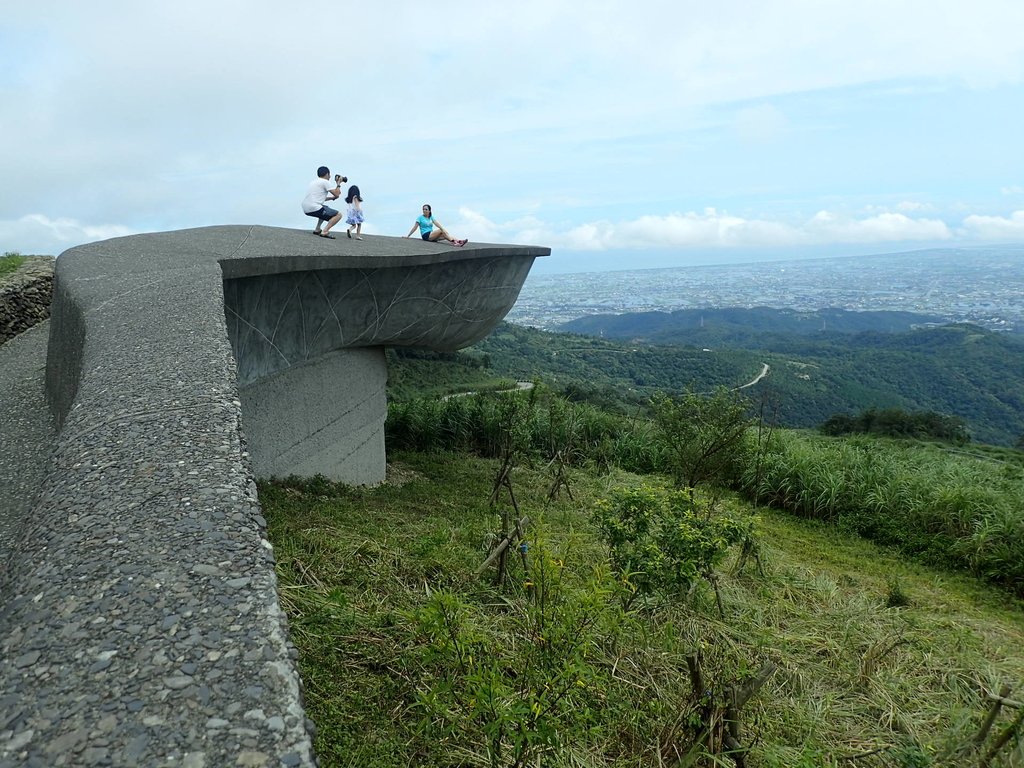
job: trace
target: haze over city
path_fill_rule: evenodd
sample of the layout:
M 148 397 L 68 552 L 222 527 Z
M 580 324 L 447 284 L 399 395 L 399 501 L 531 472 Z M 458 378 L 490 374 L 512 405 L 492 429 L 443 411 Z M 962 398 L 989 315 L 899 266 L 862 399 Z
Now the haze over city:
M 298 205 L 319 164 L 345 174 L 364 192 L 367 234 L 404 235 L 425 201 L 453 234 L 472 240 L 547 245 L 554 253 L 534 266 L 540 274 L 826 256 L 1024 241 L 1024 156 L 1018 142 L 1024 107 L 1024 5 L 1015 0 L 868 0 L 858 3 L 782 0 L 768 4 L 731 0 L 711 4 L 682 0 L 578 3 L 565 0 L 526 0 L 511 6 L 466 1 L 307 6 L 269 2 L 57 3 L 6 5 L 0 36 L 0 139 L 5 149 L 0 161 L 0 251 L 57 254 L 80 243 L 140 232 L 232 223 L 307 228 Z

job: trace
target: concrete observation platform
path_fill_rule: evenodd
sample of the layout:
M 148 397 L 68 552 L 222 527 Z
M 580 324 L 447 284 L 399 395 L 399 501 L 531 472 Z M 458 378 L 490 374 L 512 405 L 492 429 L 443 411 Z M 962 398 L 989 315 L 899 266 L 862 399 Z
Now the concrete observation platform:
M 220 226 L 115 239 L 70 249 L 57 260 L 45 383 L 58 434 L 42 487 L 0 576 L 0 766 L 295 766 L 316 764 L 286 623 L 277 601 L 272 554 L 256 494 L 255 477 L 321 474 L 355 484 L 384 480 L 385 346 L 411 346 L 453 351 L 483 338 L 511 308 L 535 258 L 551 253 L 548 248 L 485 244 L 457 248 L 410 239 L 366 236 L 363 241 L 315 238 L 306 231 L 255 226 Z

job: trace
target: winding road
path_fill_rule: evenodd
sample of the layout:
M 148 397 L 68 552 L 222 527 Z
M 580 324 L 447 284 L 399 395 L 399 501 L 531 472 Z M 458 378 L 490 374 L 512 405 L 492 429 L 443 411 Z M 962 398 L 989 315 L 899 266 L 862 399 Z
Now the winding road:
M 749 382 L 736 388 L 738 390 L 750 387 L 754 385 L 767 376 L 770 372 L 770 368 L 768 364 L 764 363 L 761 372 L 753 379 Z

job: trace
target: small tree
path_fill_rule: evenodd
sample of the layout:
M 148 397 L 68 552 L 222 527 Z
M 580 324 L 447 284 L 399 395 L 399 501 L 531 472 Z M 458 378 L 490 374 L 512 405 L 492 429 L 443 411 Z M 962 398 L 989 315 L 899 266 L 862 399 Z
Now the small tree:
M 613 570 L 627 590 L 626 606 L 642 594 L 669 597 L 687 592 L 700 579 L 708 580 L 718 593 L 714 570 L 734 544 L 754 544 L 754 520 L 731 517 L 712 517 L 706 504 L 698 500 L 693 490 L 667 491 L 647 486 L 634 488 L 618 488 L 607 499 L 599 501 L 595 510 L 595 519 L 608 546 Z
M 689 392 L 674 398 L 661 393 L 655 395 L 651 402 L 664 450 L 668 470 L 679 487 L 695 487 L 699 484 L 712 482 L 727 483 L 734 469 L 741 461 L 748 449 L 746 434 L 752 423 L 749 414 L 750 403 L 741 393 L 720 386 L 710 396 Z

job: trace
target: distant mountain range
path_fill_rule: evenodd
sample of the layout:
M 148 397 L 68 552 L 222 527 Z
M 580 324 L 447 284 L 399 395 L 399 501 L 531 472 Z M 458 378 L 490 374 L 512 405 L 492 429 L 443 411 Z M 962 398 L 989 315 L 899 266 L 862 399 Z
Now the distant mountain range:
M 614 338 L 624 338 L 656 343 L 693 343 L 708 341 L 735 346 L 763 346 L 757 341 L 766 335 L 782 334 L 817 335 L 836 333 L 846 334 L 873 331 L 887 333 L 899 333 L 946 323 L 941 316 L 899 311 L 851 311 L 835 308 L 801 312 L 796 310 L 765 307 L 741 308 L 682 309 L 669 312 L 635 312 L 612 315 L 591 315 L 560 324 L 559 331 Z

